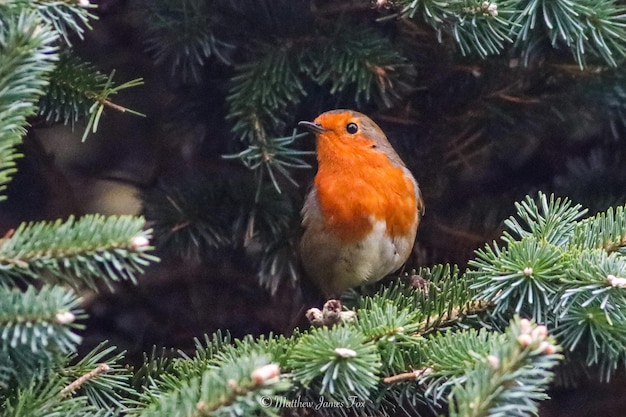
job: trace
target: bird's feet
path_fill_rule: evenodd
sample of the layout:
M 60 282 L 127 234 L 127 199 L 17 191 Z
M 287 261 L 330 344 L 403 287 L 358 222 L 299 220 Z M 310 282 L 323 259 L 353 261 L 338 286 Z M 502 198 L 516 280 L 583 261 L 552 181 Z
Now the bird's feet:
M 306 312 L 306 316 L 312 326 L 319 327 L 324 326 L 331 327 L 338 323 L 346 321 L 352 321 L 355 319 L 356 313 L 350 310 L 343 311 L 341 301 L 337 299 L 329 299 L 324 305 L 322 310 L 315 308 L 310 309 Z

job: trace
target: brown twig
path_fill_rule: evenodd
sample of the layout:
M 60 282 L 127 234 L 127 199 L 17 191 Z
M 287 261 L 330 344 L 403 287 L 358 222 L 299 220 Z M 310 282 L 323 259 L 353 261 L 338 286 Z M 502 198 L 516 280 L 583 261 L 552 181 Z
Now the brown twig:
M 96 377 L 101 374 L 108 372 L 110 370 L 110 366 L 105 363 L 101 363 L 94 369 L 81 376 L 62 389 L 60 393 L 61 396 L 65 396 L 70 395 L 78 389 L 88 381 Z

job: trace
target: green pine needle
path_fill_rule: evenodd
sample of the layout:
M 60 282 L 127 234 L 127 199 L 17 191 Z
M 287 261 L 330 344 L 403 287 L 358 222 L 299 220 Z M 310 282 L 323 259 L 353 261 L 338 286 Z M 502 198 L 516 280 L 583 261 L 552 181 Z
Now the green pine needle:
M 77 288 L 82 284 L 97 290 L 97 281 L 101 281 L 111 287 L 113 281 L 127 280 L 134 281 L 136 274 L 141 273 L 151 263 L 159 259 L 147 253 L 151 248 L 149 244 L 150 231 L 143 231 L 144 223 L 143 218 L 130 216 L 116 216 L 88 215 L 77 220 L 72 215 L 65 221 L 24 223 L 9 237 L 5 237 L 0 246 L 0 280 L 5 285 L 9 285 L 15 277 L 43 278 L 46 274 L 50 274 L 56 278 Z
M 364 334 L 353 328 L 338 326 L 331 329 L 326 328 L 316 329 L 300 338 L 290 354 L 288 364 L 292 370 L 294 379 L 304 386 L 320 394 L 346 403 L 350 403 L 350 397 L 356 396 L 361 399 L 367 399 L 378 382 L 378 373 L 381 366 L 380 357 L 373 342 L 368 342 Z
M 83 317 L 83 313 L 79 308 L 79 300 L 74 293 L 57 286 L 44 286 L 40 291 L 31 286 L 25 291 L 0 287 L 0 345 L 5 349 L 10 349 L 14 350 L 25 349 L 36 354 L 40 352 L 54 351 L 56 350 L 67 353 L 73 352 L 81 339 L 74 331 L 82 327 L 75 323 L 75 319 Z
M 626 254 L 626 206 L 620 206 L 607 209 L 606 212 L 602 212 L 593 217 L 588 218 L 576 224 L 572 231 L 572 235 L 569 242 L 569 246 L 573 249 L 594 248 L 600 248 L 610 252 L 618 252 L 623 255 Z
M 24 12 L 18 16 L 0 16 L 0 178 L 0 191 L 4 191 L 11 177 L 15 172 L 15 159 L 20 156 L 15 150 L 15 146 L 20 143 L 27 124 L 26 119 L 35 113 L 35 104 L 48 84 L 48 77 L 57 59 L 54 43 L 58 36 L 43 24 L 35 12 Z M 0 6 L 0 15 L 5 7 Z M 7 198 L 0 194 L 0 200 Z
M 586 214 L 588 210 L 582 208 L 579 204 L 573 205 L 569 199 L 555 198 L 554 194 L 549 198 L 539 191 L 537 201 L 528 196 L 522 203 L 516 203 L 517 215 L 521 221 L 525 223 L 525 227 L 515 216 L 505 220 L 505 226 L 519 238 L 532 236 L 553 245 L 562 246 L 566 244 L 571 233 L 575 226 L 574 222 Z M 505 241 L 515 241 L 507 231 L 504 236 Z
M 479 361 L 474 352 L 468 352 L 468 359 L 473 357 L 474 364 L 461 380 L 457 379 L 451 389 L 448 399 L 451 417 L 476 417 L 480 416 L 501 417 L 524 417 L 536 415 L 538 411 L 537 402 L 547 398 L 546 390 L 553 377 L 553 369 L 562 356 L 558 353 L 560 349 L 555 343 L 554 338 L 539 332 L 537 326 L 527 321 L 524 323 L 517 316 L 511 323 L 504 336 L 499 339 L 499 343 L 492 345 L 489 355 L 479 354 Z M 438 369 L 433 364 L 433 369 Z
M 142 2 L 138 8 L 143 20 L 147 23 L 146 36 L 146 49 L 153 54 L 157 64 L 164 64 L 169 66 L 172 77 L 179 77 L 184 81 L 200 82 L 202 75 L 202 69 L 208 59 L 214 56 L 224 63 L 231 64 L 227 52 L 234 47 L 216 37 L 212 23 L 214 11 L 210 3 L 202 0 L 164 0 Z
M 164 380 L 161 386 L 163 391 L 158 397 L 151 398 L 149 403 L 127 411 L 129 416 L 154 417 L 168 417 L 176 415 L 185 416 L 189 415 L 208 416 L 218 412 L 223 415 L 276 415 L 277 409 L 270 406 L 265 399 L 272 398 L 289 388 L 289 381 L 274 373 L 278 368 L 271 364 L 267 357 L 262 355 L 247 355 L 227 359 L 204 370 L 200 376 L 184 376 L 180 379 L 172 377 Z
M 527 237 L 520 241 L 510 242 L 507 248 L 500 249 L 495 245 L 493 249 L 488 246 L 483 250 L 478 250 L 476 259 L 469 261 L 470 266 L 477 268 L 470 274 L 473 280 L 472 289 L 479 291 L 477 298 L 481 300 L 489 300 L 496 303 L 494 311 L 498 313 L 504 313 L 511 307 L 515 313 L 527 314 L 542 322 L 549 314 L 555 300 L 561 280 L 565 276 L 563 251 L 553 245 L 540 241 L 533 237 Z
M 37 0 L 28 2 L 30 7 L 36 9 L 39 14 L 45 22 L 53 27 L 56 32 L 60 34 L 67 45 L 72 47 L 71 36 L 76 34 L 82 41 L 85 29 L 91 30 L 92 28 L 89 22 L 97 19 L 97 16 L 89 12 L 89 9 L 97 7 L 94 5 L 81 5 L 77 2 L 43 1 Z

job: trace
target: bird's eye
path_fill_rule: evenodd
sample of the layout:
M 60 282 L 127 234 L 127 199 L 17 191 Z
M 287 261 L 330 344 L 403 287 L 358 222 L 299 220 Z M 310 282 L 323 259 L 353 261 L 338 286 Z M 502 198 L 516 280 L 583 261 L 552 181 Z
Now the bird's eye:
M 348 123 L 346 127 L 346 131 L 350 134 L 355 134 L 358 130 L 358 126 L 356 123 L 350 122 L 352 123 Z

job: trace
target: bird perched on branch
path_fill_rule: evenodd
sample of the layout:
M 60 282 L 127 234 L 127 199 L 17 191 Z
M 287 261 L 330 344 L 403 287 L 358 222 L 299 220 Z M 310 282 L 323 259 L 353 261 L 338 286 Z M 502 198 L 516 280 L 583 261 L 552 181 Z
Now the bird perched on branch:
M 411 253 L 424 205 L 417 182 L 393 148 L 378 125 L 365 115 L 351 110 L 334 110 L 321 114 L 313 122 L 303 121 L 298 124 L 316 133 L 318 170 L 302 210 L 304 232 L 300 244 L 301 258 L 305 272 L 328 297 L 337 297 L 346 289 L 377 281 L 401 267 Z

